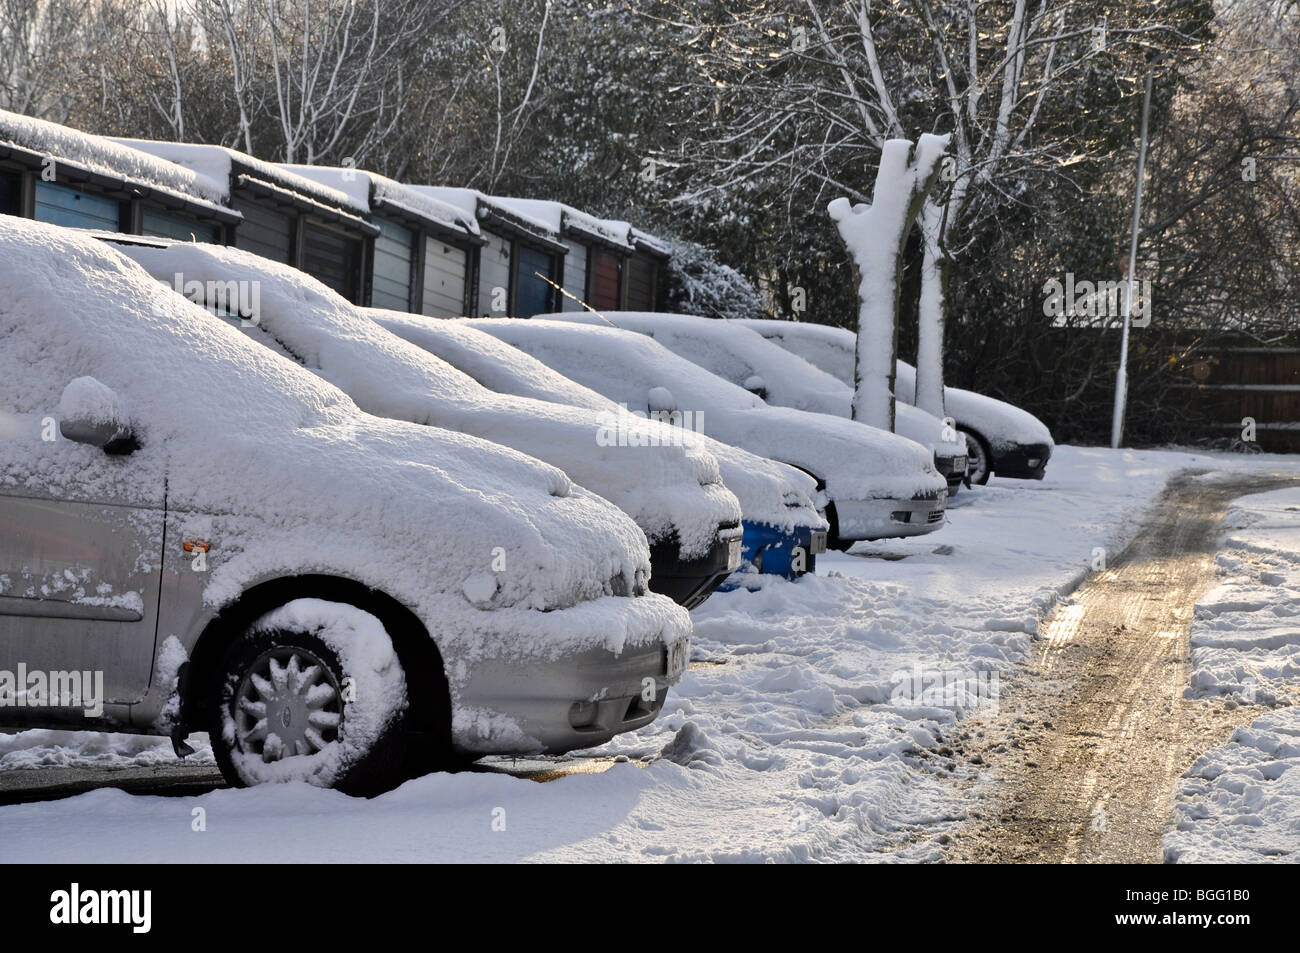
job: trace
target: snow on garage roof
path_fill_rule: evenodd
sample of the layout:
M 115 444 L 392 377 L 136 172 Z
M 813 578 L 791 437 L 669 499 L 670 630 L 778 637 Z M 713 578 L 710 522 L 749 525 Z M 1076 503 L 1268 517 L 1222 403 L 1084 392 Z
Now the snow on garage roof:
M 355 205 L 365 208 L 372 213 L 379 212 L 386 206 L 440 228 L 477 236 L 479 232 L 477 217 L 474 212 L 440 199 L 416 188 L 405 185 L 380 174 L 354 168 L 330 167 L 286 164 L 281 167 L 301 176 L 346 193 Z
M 225 188 L 219 181 L 194 169 L 175 164 L 147 151 L 134 148 L 124 141 L 83 132 L 64 125 L 0 110 L 0 144 L 35 156 L 48 157 L 61 164 L 92 174 L 119 181 L 125 185 L 141 186 L 187 202 L 218 209 L 224 204 Z
M 297 174 L 282 166 L 260 160 L 245 153 L 223 146 L 193 143 L 179 143 L 118 137 L 117 142 L 187 168 L 220 185 L 220 201 L 229 201 L 232 178 L 239 173 L 248 173 L 284 191 L 301 194 L 316 202 L 359 215 L 366 215 L 368 203 L 358 204 L 345 192 Z

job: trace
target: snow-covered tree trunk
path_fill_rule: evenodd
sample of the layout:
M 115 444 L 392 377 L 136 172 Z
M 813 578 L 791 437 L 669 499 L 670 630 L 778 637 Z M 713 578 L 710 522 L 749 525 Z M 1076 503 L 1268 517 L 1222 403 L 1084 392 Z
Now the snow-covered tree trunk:
M 948 284 L 951 262 L 944 240 L 947 209 L 932 198 L 927 198 L 920 213 L 923 248 L 918 316 L 915 393 L 903 396 L 921 409 L 941 419 L 945 416 L 943 393 L 943 348 Z
M 937 174 L 939 163 L 950 137 L 925 134 L 915 146 L 904 138 L 884 142 L 870 206 L 860 203 L 851 207 L 847 198 L 837 198 L 827 208 L 852 258 L 858 275 L 859 312 L 854 393 L 852 405 L 853 419 L 890 431 L 894 430 L 894 385 L 902 256 L 905 239 Z

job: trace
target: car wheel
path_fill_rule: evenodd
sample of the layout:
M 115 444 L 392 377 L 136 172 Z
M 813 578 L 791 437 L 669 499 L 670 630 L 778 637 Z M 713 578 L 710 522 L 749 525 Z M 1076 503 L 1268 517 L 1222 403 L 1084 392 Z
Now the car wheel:
M 236 788 L 269 782 L 298 780 L 360 796 L 380 793 L 403 781 L 408 704 L 405 675 L 389 637 L 378 617 L 347 604 L 299 598 L 261 617 L 229 646 L 219 667 L 209 723 L 214 756 L 226 780 Z
M 991 455 L 983 438 L 977 434 L 969 431 L 959 430 L 965 441 L 967 447 L 968 467 L 968 477 L 971 484 L 980 485 L 986 485 L 992 473 L 991 466 Z

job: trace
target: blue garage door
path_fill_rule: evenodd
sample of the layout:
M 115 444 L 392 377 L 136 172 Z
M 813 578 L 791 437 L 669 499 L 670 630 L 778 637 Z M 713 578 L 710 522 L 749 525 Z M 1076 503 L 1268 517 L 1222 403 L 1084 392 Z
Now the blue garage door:
M 537 273 L 553 280 L 555 276 L 555 258 L 551 255 L 521 246 L 518 252 L 518 268 L 516 305 L 514 311 L 514 317 L 527 318 L 536 314 L 552 311 L 552 286 L 540 277 Z
M 381 234 L 375 238 L 371 304 L 376 307 L 405 311 L 411 310 L 411 288 L 414 236 L 410 230 L 386 221 L 378 220 Z
M 35 220 L 75 228 L 89 228 L 116 232 L 120 230 L 120 203 L 116 200 L 85 192 L 78 188 L 37 180 L 35 198 Z
M 215 225 L 205 224 L 181 215 L 177 215 L 146 207 L 142 210 L 141 233 L 148 236 L 212 243 L 217 241 Z

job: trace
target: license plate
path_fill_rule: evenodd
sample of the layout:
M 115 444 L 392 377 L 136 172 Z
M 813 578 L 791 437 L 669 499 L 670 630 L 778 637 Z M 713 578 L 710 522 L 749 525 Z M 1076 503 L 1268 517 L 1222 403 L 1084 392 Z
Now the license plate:
M 680 677 L 686 670 L 689 662 L 689 639 L 680 639 L 668 645 L 667 650 L 667 676 L 669 680 L 674 680 Z
M 826 531 L 812 531 L 809 546 L 809 554 L 814 555 L 821 554 L 827 552 L 827 539 L 828 535 Z
M 964 457 L 955 457 L 953 463 L 954 472 L 964 472 L 967 467 L 967 459 Z
M 730 541 L 728 545 L 727 566 L 727 571 L 733 571 L 740 565 L 742 549 L 742 538 L 737 538 Z

